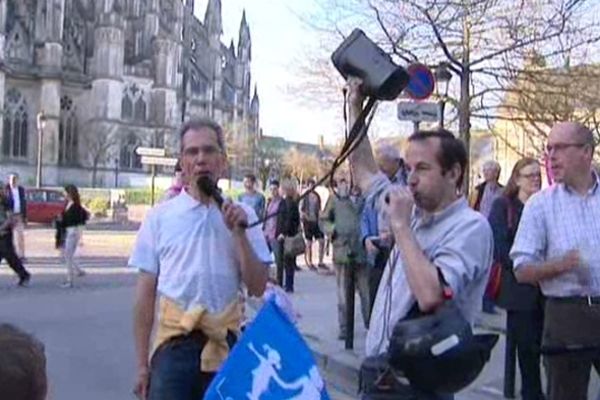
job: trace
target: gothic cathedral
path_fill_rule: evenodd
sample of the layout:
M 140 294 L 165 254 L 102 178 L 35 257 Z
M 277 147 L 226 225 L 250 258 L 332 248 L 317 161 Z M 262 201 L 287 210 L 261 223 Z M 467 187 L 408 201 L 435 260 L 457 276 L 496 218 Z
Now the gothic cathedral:
M 82 186 L 111 186 L 114 169 L 120 172 L 119 186 L 138 186 L 145 181 L 148 167 L 142 165 L 135 149 L 140 146 L 165 148 L 169 154 L 176 155 L 179 147 L 178 129 L 182 122 L 192 117 L 210 117 L 249 143 L 256 143 L 259 135 L 259 103 L 256 87 L 251 95 L 251 39 L 245 13 L 242 17 L 237 48 L 232 41 L 228 47 L 221 42 L 222 30 L 221 0 L 209 0 L 203 22 L 193 16 L 194 0 L 0 0 L 0 142 L 0 180 L 13 171 L 20 173 L 23 184 L 30 185 L 34 182 L 38 157 L 43 161 L 43 185 L 54 186 L 72 183 Z M 253 160 L 246 160 L 246 169 L 252 168 Z M 43 115 L 44 124 L 38 123 L 38 115 Z

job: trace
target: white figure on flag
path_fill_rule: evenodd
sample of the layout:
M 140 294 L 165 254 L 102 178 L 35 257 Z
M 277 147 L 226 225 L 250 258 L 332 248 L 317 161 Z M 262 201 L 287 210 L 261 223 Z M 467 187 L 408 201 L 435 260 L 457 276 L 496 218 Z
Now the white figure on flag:
M 281 358 L 279 353 L 268 345 L 263 345 L 266 356 L 258 352 L 252 343 L 248 343 L 248 347 L 255 355 L 259 359 L 260 363 L 252 372 L 253 379 L 251 392 L 247 394 L 249 400 L 260 400 L 261 395 L 266 394 L 272 378 L 280 388 L 288 390 L 296 390 L 301 389 L 299 393 L 295 396 L 288 400 L 321 400 L 321 392 L 324 387 L 324 383 L 320 375 L 316 366 L 312 366 L 306 375 L 302 376 L 293 382 L 289 383 L 282 380 L 278 373 L 281 368 Z

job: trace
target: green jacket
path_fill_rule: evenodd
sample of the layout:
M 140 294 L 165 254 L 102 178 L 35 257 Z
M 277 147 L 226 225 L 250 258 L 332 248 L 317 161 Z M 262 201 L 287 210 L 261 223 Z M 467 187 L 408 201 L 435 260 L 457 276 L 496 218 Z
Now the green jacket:
M 325 232 L 331 237 L 333 250 L 333 262 L 336 264 L 345 264 L 349 263 L 349 255 L 353 253 L 355 262 L 359 264 L 364 263 L 366 258 L 360 239 L 360 217 L 364 203 L 361 199 L 353 200 L 349 197 L 339 197 L 332 195 L 328 200 L 322 215 L 322 221 Z

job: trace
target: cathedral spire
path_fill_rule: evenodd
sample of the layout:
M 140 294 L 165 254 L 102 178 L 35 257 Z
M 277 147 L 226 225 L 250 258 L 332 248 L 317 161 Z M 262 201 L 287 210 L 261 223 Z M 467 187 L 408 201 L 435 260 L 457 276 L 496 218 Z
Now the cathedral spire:
M 221 1 L 219 0 L 209 0 L 208 3 L 205 14 L 204 23 L 207 29 L 210 33 L 221 35 L 223 32 L 222 24 Z
M 257 90 L 257 85 L 255 84 L 254 90 L 254 94 L 252 99 L 250 109 L 252 114 L 254 115 L 258 115 L 260 106 L 260 103 Z
M 232 38 L 229 46 L 229 50 L 233 58 L 235 59 L 236 56 L 234 42 Z
M 251 40 L 249 27 L 246 18 L 246 13 L 244 9 L 240 26 L 238 45 L 238 55 L 242 60 L 247 61 L 251 61 Z

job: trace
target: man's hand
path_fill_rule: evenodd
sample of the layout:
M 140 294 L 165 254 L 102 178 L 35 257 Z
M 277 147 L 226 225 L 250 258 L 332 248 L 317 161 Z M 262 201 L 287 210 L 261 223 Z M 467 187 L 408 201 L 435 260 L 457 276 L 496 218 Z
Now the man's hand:
M 230 201 L 225 201 L 222 208 L 222 211 L 225 223 L 228 229 L 237 234 L 243 234 L 245 231 L 245 229 L 248 225 L 248 221 L 247 214 L 241 206 L 234 204 Z
M 372 237 L 370 238 L 365 239 L 365 247 L 368 254 L 375 254 L 377 251 L 378 253 L 378 248 L 374 245 L 373 240 L 376 238 Z
M 572 269 L 574 269 L 582 264 L 581 256 L 580 255 L 579 250 L 575 249 L 569 251 L 563 255 L 559 262 L 559 270 L 561 273 L 569 271 Z
M 397 185 L 391 185 L 388 193 L 385 198 L 387 214 L 389 216 L 392 229 L 395 235 L 406 229 L 410 227 L 411 217 L 414 204 L 413 194 L 407 188 Z
M 148 396 L 148 392 L 150 380 L 150 373 L 148 367 L 139 367 L 138 372 L 136 379 L 135 385 L 133 391 L 137 398 L 141 400 L 146 400 Z

